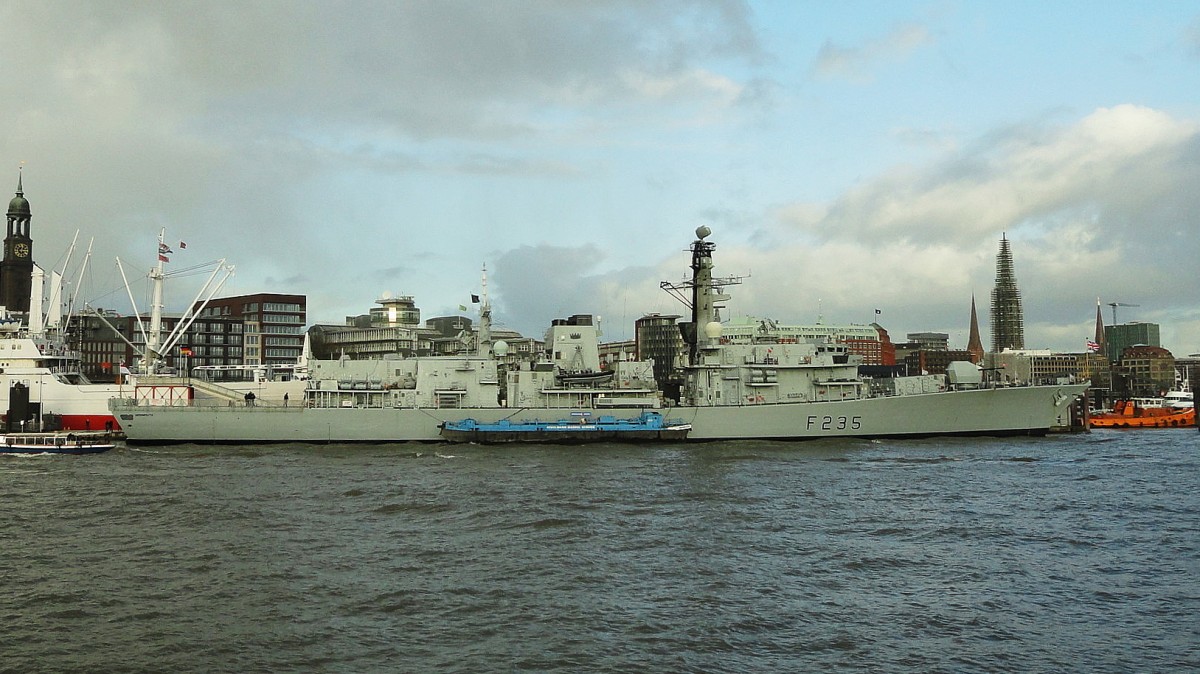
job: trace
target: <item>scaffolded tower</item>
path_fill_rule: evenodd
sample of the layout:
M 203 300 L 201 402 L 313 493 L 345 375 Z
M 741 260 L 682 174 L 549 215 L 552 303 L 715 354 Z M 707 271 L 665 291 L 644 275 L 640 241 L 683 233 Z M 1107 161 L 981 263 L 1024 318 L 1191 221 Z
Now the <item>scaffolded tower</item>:
M 999 352 L 1005 349 L 1024 349 L 1023 316 L 1020 293 L 1016 283 L 1011 252 L 1008 240 L 1002 235 L 997 261 L 997 271 L 995 285 L 991 295 L 992 351 Z

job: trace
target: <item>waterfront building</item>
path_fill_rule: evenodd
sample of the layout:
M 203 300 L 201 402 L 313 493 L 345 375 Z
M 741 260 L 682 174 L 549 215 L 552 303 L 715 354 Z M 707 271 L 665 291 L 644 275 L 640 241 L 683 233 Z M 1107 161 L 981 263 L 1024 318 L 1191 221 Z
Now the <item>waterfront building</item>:
M 879 324 L 862 325 L 858 324 L 842 325 L 817 324 L 803 325 L 782 325 L 771 319 L 762 319 L 751 316 L 734 317 L 722 326 L 722 340 L 732 344 L 749 343 L 755 339 L 773 339 L 782 343 L 828 342 L 847 345 L 849 353 L 862 356 L 862 365 L 895 365 L 897 356 L 886 332 Z
M 599 350 L 600 368 L 606 371 L 614 369 L 616 363 L 620 362 L 636 360 L 637 344 L 636 339 L 599 343 Z
M 762 319 L 751 316 L 742 316 L 731 319 L 722 326 L 721 338 L 724 342 L 734 344 L 749 343 L 755 339 L 774 339 L 782 343 L 827 342 L 844 342 L 848 340 L 879 340 L 880 334 L 875 325 L 831 325 L 822 323 L 806 325 L 782 325 L 772 319 Z
M 336 325 L 317 324 L 309 332 L 313 357 L 319 359 L 334 359 L 344 357 L 355 360 L 383 358 L 387 356 L 399 356 L 406 357 L 431 355 L 433 350 L 433 336 L 431 332 L 409 327 L 380 325 L 376 326 Z
M 79 345 L 82 373 L 93 382 L 115 382 L 122 366 L 133 368 L 145 351 L 147 335 L 143 332 L 150 324 L 150 315 L 137 315 L 124 316 L 114 311 L 99 308 L 96 312 L 75 317 L 71 330 L 71 340 Z M 244 321 L 237 317 L 217 315 L 194 319 L 176 344 L 162 354 L 164 366 L 182 374 L 197 366 L 225 366 L 244 365 Z M 164 336 L 173 332 L 184 316 L 177 313 L 165 313 L 162 317 L 162 331 Z
M 1138 345 L 1125 348 L 1113 370 L 1113 383 L 1114 395 L 1120 397 L 1143 396 L 1158 396 L 1175 386 L 1175 358 L 1168 350 L 1159 346 Z
M 434 355 L 451 355 L 461 353 L 471 348 L 473 331 L 472 320 L 464 316 L 442 316 L 429 319 L 425 322 L 425 329 L 431 334 L 430 341 L 431 350 Z
M 991 307 L 992 352 L 1000 352 L 1006 349 L 1021 350 L 1025 348 L 1021 294 L 1017 286 L 1009 241 L 1002 235 L 999 252 L 997 256 L 995 285 L 991 297 L 992 302 Z
M 1155 323 L 1131 322 L 1122 324 L 1104 327 L 1104 352 L 1111 362 L 1115 363 L 1121 360 L 1124 350 L 1132 346 L 1161 346 L 1160 337 L 1160 326 Z
M 918 349 L 908 352 L 905 356 L 903 362 L 906 373 L 910 375 L 927 374 L 946 374 L 949 362 L 958 361 L 969 361 L 971 357 L 970 352 L 963 350 L 951 350 L 947 348 L 940 349 Z
M 459 315 L 433 317 L 421 324 L 421 312 L 412 296 L 385 292 L 367 314 L 346 317 L 345 324 L 316 324 L 308 331 L 313 357 L 319 359 L 333 359 L 345 357 L 353 360 L 476 353 L 478 349 L 478 326 L 469 318 Z M 496 358 L 504 363 L 533 362 L 542 351 L 542 343 L 512 330 L 491 326 L 491 344 L 503 341 L 507 346 L 506 353 Z
M 128 365 L 132 362 L 130 349 L 116 324 L 122 321 L 122 317 L 115 311 L 100 309 L 94 314 L 86 314 L 72 318 L 70 329 L 70 343 L 78 345 L 81 360 L 80 370 L 90 380 L 96 382 L 114 382 L 122 364 Z
M 651 313 L 635 320 L 635 360 L 654 360 L 654 376 L 660 390 L 677 390 L 683 380 L 678 368 L 687 354 L 687 347 L 678 326 L 679 315 Z
M 897 362 L 895 345 L 891 343 L 888 331 L 878 324 L 870 324 L 876 333 L 875 338 L 863 337 L 844 337 L 838 341 L 846 345 L 850 354 L 860 356 L 862 365 L 877 366 L 894 366 Z
M 242 324 L 242 360 L 236 364 L 252 365 L 295 365 L 303 354 L 305 337 L 306 313 L 306 295 L 268 293 L 211 299 L 202 310 L 199 303 L 193 308 L 199 312 L 199 320 L 232 319 Z
M 1190 390 L 1195 391 L 1200 387 L 1200 354 L 1191 354 L 1187 356 L 1180 356 L 1175 358 L 1176 371 L 1180 374 L 1180 383 L 1187 382 Z
M 897 362 L 895 345 L 891 342 L 889 332 L 879 324 L 875 323 L 871 326 L 876 329 L 878 335 L 880 354 L 878 364 L 885 366 L 894 366 Z M 865 359 L 864 362 L 871 363 L 871 359 Z M 852 349 L 852 353 L 857 352 Z
M 469 347 L 470 321 L 462 317 L 457 324 L 444 318 L 437 320 L 433 329 L 423 328 L 420 323 L 421 313 L 412 296 L 385 291 L 365 315 L 347 316 L 343 324 L 319 324 L 311 327 L 308 334 L 313 357 L 319 359 L 347 358 L 354 359 L 376 359 L 391 356 L 409 357 L 460 352 Z
M 1007 384 L 1050 384 L 1064 382 L 1080 381 L 1080 367 L 1078 354 L 1065 354 L 1053 353 L 1048 350 L 1015 350 L 1011 349 L 996 353 L 988 353 L 985 357 L 985 369 L 989 374 L 989 380 Z
M 376 300 L 377 307 L 371 308 L 369 312 L 369 324 L 373 326 L 383 325 L 394 326 L 419 327 L 421 323 L 421 313 L 412 296 L 406 295 L 396 295 L 390 292 L 384 292 L 380 299 Z
M 1109 395 L 1112 387 L 1112 364 L 1103 353 L 1095 352 L 1075 353 L 1078 366 L 1078 376 L 1082 379 L 1091 381 L 1092 398 L 1106 399 Z
M 909 333 L 905 337 L 909 343 L 917 345 L 919 349 L 928 350 L 939 350 L 944 351 L 949 349 L 949 336 L 947 333 L 925 332 Z

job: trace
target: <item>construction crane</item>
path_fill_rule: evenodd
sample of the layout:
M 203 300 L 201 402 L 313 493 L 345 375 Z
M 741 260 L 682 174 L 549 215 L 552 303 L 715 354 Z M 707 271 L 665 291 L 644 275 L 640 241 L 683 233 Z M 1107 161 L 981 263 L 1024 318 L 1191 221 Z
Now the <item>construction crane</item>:
M 1113 325 L 1117 325 L 1116 310 L 1117 307 L 1137 307 L 1141 305 L 1135 304 L 1124 303 L 1118 302 L 1111 302 L 1107 304 L 1112 308 L 1113 320 Z

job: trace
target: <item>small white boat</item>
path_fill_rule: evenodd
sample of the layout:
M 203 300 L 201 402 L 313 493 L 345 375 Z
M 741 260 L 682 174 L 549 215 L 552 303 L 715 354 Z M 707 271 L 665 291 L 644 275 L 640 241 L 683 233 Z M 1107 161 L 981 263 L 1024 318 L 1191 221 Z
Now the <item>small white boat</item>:
M 9 433 L 0 435 L 0 454 L 85 454 L 106 452 L 116 445 L 110 433 L 46 433 Z

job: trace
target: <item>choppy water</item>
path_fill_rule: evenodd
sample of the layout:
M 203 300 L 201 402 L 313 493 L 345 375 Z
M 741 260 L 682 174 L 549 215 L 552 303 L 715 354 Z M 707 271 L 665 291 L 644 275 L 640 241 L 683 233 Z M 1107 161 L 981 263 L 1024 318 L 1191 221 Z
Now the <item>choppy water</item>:
M 4 512 L 0 520 L 0 672 L 96 672 L 784 672 L 811 671 L 947 672 L 1174 672 L 1200 669 L 1200 461 L 1196 432 L 1151 430 L 1012 440 L 935 440 L 902 442 L 734 443 L 679 446 L 504 447 L 405 445 L 362 447 L 123 448 L 97 457 L 0 457 Z

